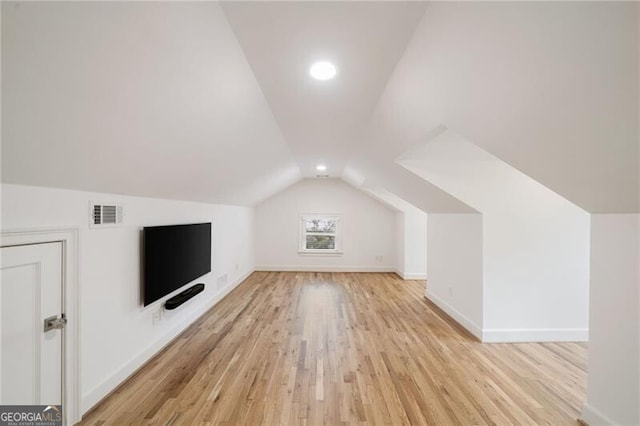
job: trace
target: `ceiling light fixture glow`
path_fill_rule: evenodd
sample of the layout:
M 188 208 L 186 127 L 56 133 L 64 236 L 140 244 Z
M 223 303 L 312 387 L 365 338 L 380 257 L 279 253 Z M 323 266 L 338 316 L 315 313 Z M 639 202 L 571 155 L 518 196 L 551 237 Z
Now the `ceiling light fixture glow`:
M 314 79 L 321 80 L 329 80 L 335 77 L 337 72 L 336 68 L 332 63 L 324 61 L 320 61 L 322 62 L 317 62 L 312 65 L 310 69 L 310 74 Z
M 327 166 L 323 164 L 320 164 L 316 166 L 316 170 L 319 171 L 325 171 L 327 170 Z

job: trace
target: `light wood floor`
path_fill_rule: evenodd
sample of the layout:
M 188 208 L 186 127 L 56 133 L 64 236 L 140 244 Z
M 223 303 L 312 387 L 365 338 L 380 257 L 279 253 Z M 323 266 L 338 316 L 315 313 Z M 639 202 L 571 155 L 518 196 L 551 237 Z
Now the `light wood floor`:
M 254 274 L 85 417 L 85 424 L 291 424 L 421 424 L 444 425 L 499 424 L 575 424 L 585 395 L 586 346 L 579 344 L 481 344 L 457 327 L 424 298 L 424 282 L 403 281 L 393 274 L 307 273 L 260 273 Z

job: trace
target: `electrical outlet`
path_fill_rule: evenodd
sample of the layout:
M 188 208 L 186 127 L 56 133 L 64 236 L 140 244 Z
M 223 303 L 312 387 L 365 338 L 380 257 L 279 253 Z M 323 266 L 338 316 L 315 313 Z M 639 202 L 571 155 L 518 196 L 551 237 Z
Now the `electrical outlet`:
M 375 258 L 378 263 L 379 261 L 379 263 L 383 261 L 383 256 L 379 255 L 380 256 L 376 256 L 376 258 Z
M 454 293 L 454 291 L 453 287 L 449 287 L 448 290 L 449 296 L 452 297 L 453 297 Z
M 237 272 L 239 269 L 239 265 L 237 262 L 235 265 L 235 271 Z

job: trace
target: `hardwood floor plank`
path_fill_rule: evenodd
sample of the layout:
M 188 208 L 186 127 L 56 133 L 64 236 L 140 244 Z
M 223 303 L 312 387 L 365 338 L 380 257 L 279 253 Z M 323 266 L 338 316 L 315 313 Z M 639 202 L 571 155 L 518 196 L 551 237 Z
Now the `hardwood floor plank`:
M 586 393 L 586 345 L 573 343 L 515 344 L 481 344 L 424 297 L 424 281 L 403 281 L 394 274 L 351 273 L 256 272 L 84 417 L 82 424 L 251 425 L 319 425 L 360 424 L 411 425 L 527 424 L 574 425 Z

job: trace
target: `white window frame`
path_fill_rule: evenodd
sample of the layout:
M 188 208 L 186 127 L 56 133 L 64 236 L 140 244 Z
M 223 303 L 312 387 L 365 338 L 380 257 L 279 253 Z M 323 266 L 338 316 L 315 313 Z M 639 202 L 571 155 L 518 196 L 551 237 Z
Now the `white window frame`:
M 342 247 L 341 242 L 342 238 L 342 216 L 339 214 L 304 213 L 300 215 L 299 234 L 299 254 L 304 255 L 340 255 L 344 252 L 341 251 Z M 305 224 L 309 220 L 315 220 L 320 219 L 336 220 L 336 231 L 332 234 L 324 234 L 327 235 L 335 235 L 335 249 L 306 249 L 306 238 L 307 234 L 314 234 L 312 233 L 307 233 Z

